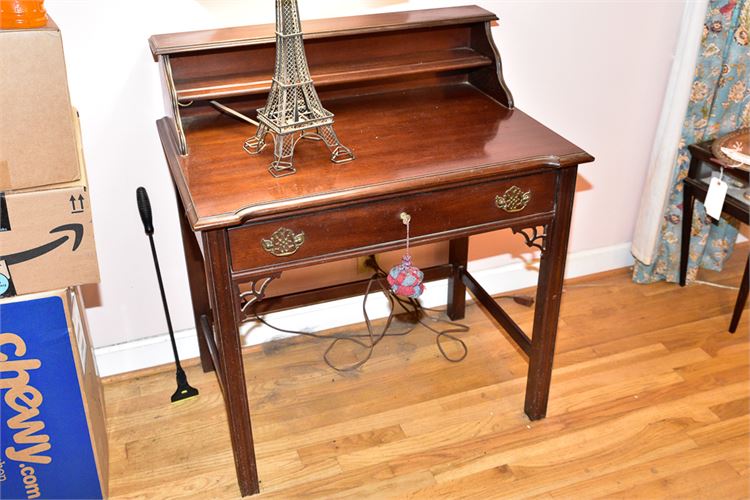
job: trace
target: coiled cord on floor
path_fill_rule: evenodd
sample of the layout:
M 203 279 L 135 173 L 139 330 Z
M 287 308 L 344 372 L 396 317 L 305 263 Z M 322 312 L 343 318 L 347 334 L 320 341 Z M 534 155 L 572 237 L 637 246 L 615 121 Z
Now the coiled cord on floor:
M 468 356 L 468 345 L 455 334 L 469 332 L 469 326 L 462 323 L 451 321 L 442 317 L 442 311 L 422 306 L 417 299 L 401 297 L 392 292 L 385 282 L 387 274 L 378 264 L 374 256 L 370 256 L 364 263 L 375 271 L 368 282 L 364 296 L 362 307 L 367 333 L 357 334 L 325 334 L 285 329 L 269 323 L 257 313 L 253 313 L 254 319 L 267 326 L 280 332 L 305 336 L 323 340 L 332 340 L 325 352 L 323 358 L 326 364 L 336 371 L 343 372 L 355 370 L 364 365 L 372 356 L 376 345 L 385 337 L 405 336 L 414 330 L 419 324 L 435 334 L 436 346 L 443 357 L 450 362 L 460 362 Z M 381 331 L 376 332 L 367 312 L 366 303 L 376 283 L 389 302 L 389 314 Z M 329 358 L 337 344 L 344 341 L 353 343 L 365 349 L 364 357 L 355 363 L 343 366 L 337 365 Z M 403 331 L 389 331 L 395 317 L 405 315 L 411 325 Z M 533 305 L 534 298 L 524 295 L 504 295 L 496 298 L 509 298 L 522 305 L 529 307 Z M 448 354 L 443 345 L 446 340 L 453 341 L 461 347 L 462 354 L 453 357 Z M 432 325 L 447 325 L 443 330 Z M 396 306 L 400 307 L 402 313 L 396 314 Z
M 306 336 L 324 340 L 333 340 L 325 352 L 323 358 L 326 364 L 336 371 L 343 372 L 355 370 L 365 364 L 372 356 L 376 345 L 385 337 L 405 336 L 415 329 L 418 323 L 436 334 L 436 344 L 441 355 L 447 360 L 453 362 L 461 362 L 468 354 L 468 348 L 464 341 L 459 338 L 454 334 L 469 332 L 469 327 L 464 324 L 445 319 L 433 314 L 436 310 L 423 307 L 418 300 L 396 296 L 385 283 L 386 273 L 373 259 L 368 259 L 367 264 L 376 270 L 369 280 L 364 296 L 362 307 L 367 333 L 357 334 L 325 334 L 285 329 L 271 324 L 254 312 L 254 319 L 273 329 L 281 332 Z M 382 291 L 389 303 L 390 312 L 381 330 L 376 332 L 375 327 L 370 319 L 366 309 L 367 300 L 375 285 Z M 352 364 L 343 366 L 335 364 L 330 358 L 331 353 L 337 344 L 344 341 L 351 342 L 365 349 L 364 357 Z M 411 325 L 403 331 L 389 331 L 395 316 L 406 315 Z M 455 342 L 461 347 L 462 352 L 459 356 L 451 357 L 445 350 L 443 344 L 446 339 Z M 432 326 L 438 324 L 444 324 L 448 327 L 443 329 Z M 403 310 L 400 314 L 396 314 L 396 305 Z

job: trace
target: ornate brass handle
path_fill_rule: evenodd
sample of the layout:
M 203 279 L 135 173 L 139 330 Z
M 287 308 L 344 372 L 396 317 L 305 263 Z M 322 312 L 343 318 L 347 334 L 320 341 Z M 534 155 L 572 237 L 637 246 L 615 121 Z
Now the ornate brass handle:
M 497 207 L 504 210 L 509 213 L 522 211 L 528 204 L 531 198 L 531 190 L 526 191 L 524 192 L 520 187 L 514 185 L 505 191 L 505 192 L 502 196 L 498 195 L 496 196 L 495 201 Z
M 279 257 L 289 256 L 295 253 L 303 244 L 305 240 L 305 235 L 303 231 L 296 234 L 291 230 L 287 228 L 281 227 L 274 232 L 268 239 L 262 239 L 261 244 L 264 250 L 273 255 Z

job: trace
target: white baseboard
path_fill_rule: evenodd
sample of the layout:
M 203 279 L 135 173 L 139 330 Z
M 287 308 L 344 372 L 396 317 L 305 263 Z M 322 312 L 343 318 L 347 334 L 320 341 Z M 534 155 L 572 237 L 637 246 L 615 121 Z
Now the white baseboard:
M 95 354 L 100 375 L 107 376 L 169 363 L 173 362 L 168 334 L 161 335 L 96 349 Z M 315 332 L 363 322 L 360 296 L 270 314 L 265 318 L 272 324 L 287 329 Z M 537 282 L 536 255 L 530 253 L 514 259 L 504 256 L 492 257 L 469 262 L 469 270 L 491 295 L 534 286 Z M 572 253 L 568 255 L 565 277 L 570 278 L 631 266 L 633 262 L 629 242 L 608 247 Z M 290 336 L 260 324 L 246 323 L 241 330 L 245 345 L 253 345 Z M 444 306 L 447 299 L 447 280 L 429 282 L 421 302 L 428 307 Z M 177 332 L 175 336 L 181 360 L 199 356 L 195 329 Z M 387 300 L 380 293 L 368 298 L 368 314 L 373 319 L 388 316 Z

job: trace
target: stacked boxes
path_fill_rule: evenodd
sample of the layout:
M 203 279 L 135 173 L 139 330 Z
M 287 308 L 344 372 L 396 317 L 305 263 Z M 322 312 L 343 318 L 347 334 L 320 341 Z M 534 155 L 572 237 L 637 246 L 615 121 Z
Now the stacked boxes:
M 92 219 L 77 117 L 69 98 L 60 31 L 51 23 L 46 28 L 27 30 L 0 30 L 0 297 L 5 297 L 98 282 L 99 278 L 92 227 Z
M 51 20 L 45 28 L 20 30 L 0 30 L 0 498 L 101 498 L 106 495 L 107 454 L 103 399 L 79 290 L 74 286 L 99 282 L 99 277 L 88 189 L 77 114 L 70 104 L 61 33 Z

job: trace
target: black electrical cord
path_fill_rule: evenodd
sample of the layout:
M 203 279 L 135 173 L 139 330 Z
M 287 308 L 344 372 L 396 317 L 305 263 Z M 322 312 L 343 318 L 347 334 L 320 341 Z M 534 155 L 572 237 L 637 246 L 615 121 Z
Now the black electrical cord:
M 365 364 L 372 356 L 376 345 L 385 337 L 406 336 L 419 324 L 436 334 L 436 346 L 445 359 L 452 362 L 461 362 L 468 354 L 468 348 L 463 340 L 453 334 L 469 332 L 469 326 L 437 317 L 430 316 L 429 312 L 434 310 L 425 308 L 415 299 L 400 297 L 393 293 L 385 283 L 386 273 L 371 259 L 367 263 L 376 270 L 368 282 L 362 306 L 363 314 L 367 328 L 367 334 L 320 334 L 281 328 L 271 324 L 254 312 L 254 318 L 263 324 L 278 331 L 326 340 L 333 340 L 324 353 L 324 360 L 328 366 L 337 371 L 343 372 L 355 370 Z M 377 332 L 366 310 L 367 299 L 376 283 L 389 301 L 390 312 L 381 330 Z M 353 364 L 342 366 L 335 364 L 330 358 L 331 353 L 338 343 L 343 341 L 353 342 L 366 350 L 365 356 Z M 405 314 L 412 324 L 407 330 L 393 332 L 389 330 L 395 317 Z M 456 357 L 449 356 L 442 345 L 446 339 L 456 342 L 461 346 L 462 354 Z M 432 323 L 446 323 L 450 328 L 442 329 L 433 327 L 428 321 Z M 404 311 L 400 314 L 396 314 L 396 304 Z
M 362 309 L 367 329 L 367 334 L 324 334 L 286 329 L 270 324 L 257 313 L 253 313 L 254 319 L 267 326 L 280 332 L 305 336 L 323 340 L 333 340 L 325 352 L 323 358 L 326 364 L 334 370 L 342 372 L 355 370 L 365 364 L 372 356 L 375 346 L 385 337 L 405 336 L 414 330 L 419 324 L 436 334 L 436 345 L 442 356 L 450 362 L 461 362 L 468 354 L 468 348 L 464 341 L 453 334 L 469 332 L 469 326 L 439 317 L 429 313 L 442 313 L 442 311 L 424 307 L 417 299 L 398 296 L 386 284 L 387 273 L 381 268 L 373 256 L 364 261 L 367 266 L 373 269 L 374 273 L 369 280 L 364 296 Z M 376 282 L 389 302 L 390 312 L 381 331 L 376 333 L 366 309 L 367 300 Z M 348 366 L 338 366 L 330 360 L 330 354 L 337 344 L 342 341 L 352 342 L 366 350 L 366 355 L 360 360 Z M 396 332 L 388 331 L 394 318 L 405 314 L 412 325 L 405 330 Z M 449 356 L 442 345 L 446 339 L 457 343 L 461 346 L 462 354 L 456 357 Z M 500 298 L 511 298 L 517 303 L 527 306 L 533 305 L 533 298 L 526 296 L 501 296 Z M 433 327 L 430 323 L 449 325 L 444 329 Z M 396 314 L 396 304 L 402 309 L 402 313 Z

